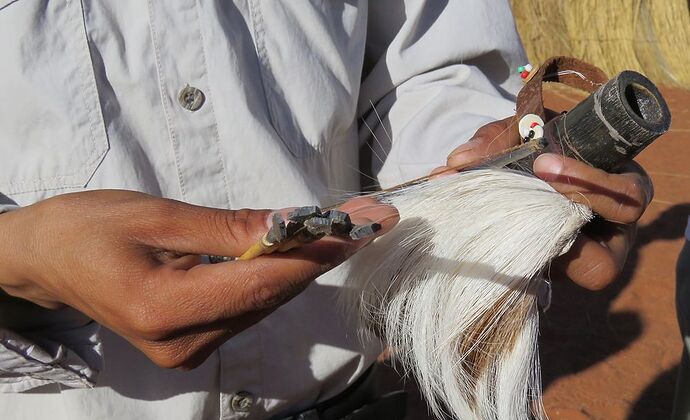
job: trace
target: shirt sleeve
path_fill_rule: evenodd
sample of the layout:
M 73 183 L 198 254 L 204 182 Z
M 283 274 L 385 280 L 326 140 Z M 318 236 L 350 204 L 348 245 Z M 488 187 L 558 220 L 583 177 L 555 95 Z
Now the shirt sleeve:
M 427 174 L 433 168 L 444 164 L 450 151 L 470 138 L 478 128 L 489 122 L 513 115 L 515 111 L 515 97 L 523 83 L 515 70 L 527 60 L 517 32 L 508 0 L 409 0 L 405 1 L 377 0 L 370 4 L 366 54 L 358 110 L 361 120 L 360 139 L 364 145 L 363 155 L 371 154 L 371 172 L 384 188 Z
M 0 289 L 0 392 L 23 392 L 44 385 L 58 383 L 65 386 L 82 388 L 93 386 L 102 362 L 102 354 L 100 341 L 98 337 L 99 325 L 84 315 L 71 308 L 48 310 L 25 300 L 10 296 Z M 0 205 L 0 214 L 14 209 L 18 206 Z

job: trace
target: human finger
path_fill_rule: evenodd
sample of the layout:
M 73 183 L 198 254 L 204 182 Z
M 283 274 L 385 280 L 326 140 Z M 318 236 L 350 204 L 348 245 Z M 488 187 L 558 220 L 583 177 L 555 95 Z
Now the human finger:
M 209 208 L 170 200 L 162 200 L 153 204 L 155 208 L 150 211 L 151 217 L 145 217 L 138 227 L 138 241 L 151 247 L 183 254 L 239 256 L 269 230 L 271 210 L 263 209 L 259 210 L 251 209 L 229 210 Z
M 514 122 L 514 117 L 504 119 L 490 123 L 478 129 L 472 138 L 449 154 L 446 165 L 452 168 L 457 167 L 480 160 L 498 152 L 519 144 L 520 140 L 517 126 Z
M 634 242 L 636 228 L 636 224 L 620 224 L 598 219 L 586 226 L 569 251 L 555 260 L 551 268 L 551 277 L 567 277 L 577 284 L 591 290 L 600 290 L 612 283 L 622 272 L 628 253 Z
M 632 163 L 628 164 L 623 173 L 612 174 L 590 166 L 577 160 L 554 154 L 542 154 L 535 160 L 533 168 L 536 175 L 550 184 L 558 191 L 574 201 L 587 205 L 596 213 L 608 220 L 623 223 L 632 223 L 638 220 L 653 197 L 653 190 L 651 181 L 639 165 Z

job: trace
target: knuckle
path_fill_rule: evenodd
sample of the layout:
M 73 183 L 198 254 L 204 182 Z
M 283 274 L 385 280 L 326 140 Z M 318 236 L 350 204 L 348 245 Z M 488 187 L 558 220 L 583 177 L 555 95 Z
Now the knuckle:
M 634 223 L 638 221 L 642 216 L 645 210 L 644 206 L 633 205 L 628 206 L 623 206 L 619 211 L 619 216 L 617 221 L 621 223 L 628 224 Z
M 631 206 L 628 210 L 624 216 L 622 221 L 627 224 L 634 223 L 638 221 L 642 216 L 645 210 L 643 207 L 637 206 Z
M 283 280 L 277 283 L 273 281 L 266 281 L 262 279 L 257 279 L 252 283 L 257 285 L 250 288 L 246 301 L 248 305 L 247 311 L 259 311 L 274 308 L 281 305 L 304 289 L 304 286 L 298 282 L 289 280 Z
M 624 223 L 633 223 L 640 219 L 646 208 L 648 197 L 645 189 L 638 181 L 632 181 L 634 182 L 627 183 L 623 192 L 623 195 L 628 201 L 627 205 L 619 201 L 618 212 L 618 221 Z
M 154 362 L 157 366 L 168 369 L 176 369 L 184 371 L 194 369 L 204 362 L 216 348 L 213 344 L 199 335 L 190 335 L 163 342 L 145 342 L 140 347 L 146 356 Z
M 506 125 L 502 119 L 498 121 L 493 121 L 482 126 L 475 131 L 473 138 L 486 137 L 490 137 L 494 135 L 502 129 Z
M 246 222 L 251 214 L 251 210 L 247 209 L 232 211 L 214 211 L 209 214 L 209 223 L 211 231 L 215 233 L 220 233 L 220 236 L 229 243 L 236 243 L 242 241 L 249 236 L 250 233 Z
M 278 306 L 284 300 L 284 293 L 275 286 L 261 285 L 251 290 L 249 298 L 249 309 L 252 311 L 260 311 Z
M 132 334 L 141 339 L 154 342 L 163 341 L 173 333 L 173 329 L 169 325 L 166 318 L 158 311 L 153 309 L 147 305 L 134 305 L 134 307 L 130 308 L 125 319 Z
M 162 344 L 157 344 L 147 348 L 144 352 L 146 355 L 153 363 L 162 368 L 169 369 L 177 369 L 184 368 L 188 363 L 191 357 L 188 353 L 174 347 L 174 346 Z
M 628 192 L 635 203 L 637 203 L 637 209 L 643 210 L 647 203 L 647 194 L 646 189 L 641 182 L 636 181 L 636 182 L 631 183 Z
M 621 270 L 613 260 L 614 259 L 608 259 L 596 265 L 590 272 L 589 278 L 587 279 L 586 288 L 593 291 L 597 291 L 602 290 L 614 282 L 618 277 Z
M 203 349 L 203 348 L 194 349 L 192 352 L 187 353 L 184 358 L 178 361 L 179 362 L 175 368 L 182 371 L 189 371 L 196 368 L 202 364 L 212 354 L 215 349 L 215 347 Z

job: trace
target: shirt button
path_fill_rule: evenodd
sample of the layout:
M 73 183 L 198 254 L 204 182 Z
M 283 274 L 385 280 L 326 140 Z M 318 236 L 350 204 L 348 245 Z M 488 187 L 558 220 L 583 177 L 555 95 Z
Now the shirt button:
M 196 111 L 201 108 L 205 100 L 205 96 L 202 91 L 194 87 L 187 85 L 179 92 L 178 96 L 178 100 L 181 106 L 186 109 L 190 111 Z
M 233 411 L 241 413 L 249 412 L 252 407 L 254 403 L 254 396 L 250 393 L 245 391 L 241 391 L 232 396 L 230 405 Z

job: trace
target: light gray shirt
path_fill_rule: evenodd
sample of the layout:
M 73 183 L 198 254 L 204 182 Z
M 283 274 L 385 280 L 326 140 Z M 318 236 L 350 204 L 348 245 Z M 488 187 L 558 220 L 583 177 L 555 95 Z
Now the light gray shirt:
M 514 95 L 521 85 L 515 69 L 526 62 L 506 0 L 371 0 L 165 0 L 0 0 L 0 212 L 63 193 L 102 188 L 130 189 L 217 208 L 272 208 L 311 204 L 326 205 L 360 188 L 360 171 L 372 173 L 383 187 L 423 175 L 445 161 L 445 156 L 484 123 L 514 114 Z M 222 345 L 202 366 L 188 373 L 158 368 L 124 340 L 72 310 L 48 311 L 5 295 L 0 296 L 0 389 L 0 418 L 96 419 L 264 418 L 300 410 L 339 393 L 372 363 L 381 346 L 364 341 L 335 307 L 336 292 L 343 279 L 337 270 L 317 279 L 308 289 L 265 319 Z

